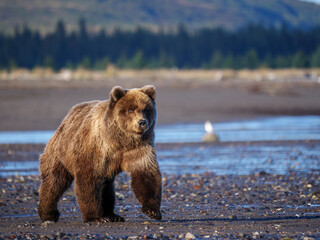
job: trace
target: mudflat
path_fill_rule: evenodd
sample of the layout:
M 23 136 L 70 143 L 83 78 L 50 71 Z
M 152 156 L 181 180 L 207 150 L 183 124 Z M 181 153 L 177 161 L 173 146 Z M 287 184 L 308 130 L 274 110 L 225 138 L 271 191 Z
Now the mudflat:
M 139 87 L 149 84 L 157 86 L 157 95 L 156 100 L 158 112 L 158 124 L 186 123 L 203 122 L 207 120 L 214 122 L 247 119 L 266 116 L 287 115 L 320 115 L 320 83 L 306 80 L 300 81 L 244 81 L 236 80 L 214 81 L 198 79 L 190 81 L 171 79 L 167 80 L 139 79 L 116 79 L 97 81 L 90 80 L 60 81 L 22 80 L 0 81 L 0 131 L 23 130 L 55 130 L 73 105 L 86 101 L 108 99 L 111 88 L 117 84 L 126 88 Z

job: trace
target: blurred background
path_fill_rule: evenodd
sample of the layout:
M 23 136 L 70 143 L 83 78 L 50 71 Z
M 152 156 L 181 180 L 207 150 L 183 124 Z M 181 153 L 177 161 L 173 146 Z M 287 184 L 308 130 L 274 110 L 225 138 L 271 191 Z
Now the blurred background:
M 72 69 L 82 68 L 86 69 L 105 70 L 109 65 L 121 69 L 150 69 L 167 68 L 190 69 L 206 69 L 309 68 L 320 67 L 320 6 L 317 1 L 283 0 L 264 0 L 260 1 L 244 0 L 206 0 L 194 1 L 188 0 L 178 1 L 164 0 L 148 1 L 144 0 L 132 1 L 101 0 L 87 1 L 83 0 L 73 1 L 3 0 L 0 4 L 0 69 L 11 70 L 18 68 L 34 69 L 39 67 L 52 69 L 57 72 L 63 68 Z

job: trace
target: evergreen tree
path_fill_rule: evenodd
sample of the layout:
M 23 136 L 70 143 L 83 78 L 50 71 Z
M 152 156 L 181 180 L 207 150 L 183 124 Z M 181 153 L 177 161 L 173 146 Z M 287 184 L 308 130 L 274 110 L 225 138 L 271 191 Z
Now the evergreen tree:
M 255 69 L 257 68 L 259 64 L 259 60 L 256 52 L 254 49 L 252 49 L 248 51 L 245 55 L 243 59 L 243 67 L 251 69 Z
M 240 61 L 236 61 L 235 59 L 236 58 L 232 56 L 234 55 L 229 54 L 224 60 L 223 67 L 221 68 L 230 69 L 239 69 L 240 67 L 240 65 L 236 63 Z
M 51 56 L 46 56 L 44 60 L 43 66 L 49 68 L 53 69 L 54 67 L 54 62 Z
M 138 69 L 142 69 L 146 67 L 146 62 L 142 51 L 140 50 L 139 49 L 131 60 L 129 64 L 129 68 Z
M 65 67 L 67 60 L 66 56 L 68 56 L 67 49 L 66 37 L 66 33 L 65 28 L 63 21 L 59 20 L 57 23 L 55 32 L 54 34 L 53 43 L 52 50 L 53 48 L 52 55 L 52 56 L 54 64 L 54 69 L 57 70 L 61 69 L 61 68 Z
M 276 68 L 287 68 L 292 66 L 290 57 L 287 58 L 283 56 L 277 56 L 275 60 L 275 64 Z
M 311 62 L 311 66 L 315 68 L 319 68 L 320 66 L 320 47 L 319 45 L 317 49 L 312 55 Z
M 90 69 L 91 67 L 91 61 L 89 57 L 85 56 L 79 64 L 79 67 L 81 67 L 85 69 Z
M 104 57 L 106 58 L 96 60 L 95 64 L 94 65 L 94 69 L 99 70 L 106 70 L 108 65 L 110 61 L 108 57 Z
M 115 63 L 117 67 L 124 68 L 130 67 L 139 69 L 149 67 L 163 67 L 196 68 L 202 66 L 209 68 L 248 68 L 253 69 L 263 65 L 272 68 L 295 67 L 299 68 L 314 67 L 319 67 L 319 55 L 320 27 L 306 31 L 295 29 L 290 29 L 285 26 L 279 29 L 265 27 L 261 25 L 251 25 L 230 33 L 223 29 L 202 29 L 191 33 L 183 24 L 179 25 L 176 32 L 165 33 L 161 31 L 157 33 L 140 28 L 133 32 L 116 29 L 112 34 L 108 34 L 103 30 L 96 34 L 88 34 L 85 20 L 80 18 L 78 30 L 67 34 L 63 20 L 59 20 L 53 33 L 42 36 L 36 31 L 32 31 L 26 26 L 20 29 L 16 27 L 13 35 L 9 36 L 0 33 L 0 69 L 19 67 L 31 69 L 36 66 L 50 67 L 58 70 L 64 67 L 74 67 L 78 66 L 103 69 L 110 63 Z
M 308 60 L 306 56 L 303 51 L 298 51 L 293 57 L 292 63 L 292 67 L 297 68 L 304 68 L 308 67 L 309 63 L 308 64 Z
M 222 54 L 218 51 L 216 51 L 213 55 L 210 63 L 210 67 L 213 68 L 217 69 L 222 68 L 223 68 L 223 59 Z

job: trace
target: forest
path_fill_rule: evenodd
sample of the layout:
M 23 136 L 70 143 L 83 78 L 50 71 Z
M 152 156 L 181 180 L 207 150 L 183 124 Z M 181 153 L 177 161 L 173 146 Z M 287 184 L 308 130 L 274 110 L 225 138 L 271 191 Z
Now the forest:
M 139 69 L 168 68 L 193 69 L 197 68 L 212 69 L 239 69 L 246 68 L 250 69 L 263 68 L 315 68 L 320 67 L 320 26 L 308 30 L 294 29 L 284 26 L 277 28 L 251 24 L 235 31 L 230 31 L 220 28 L 204 28 L 194 31 L 189 31 L 186 25 L 180 24 L 176 31 L 166 32 L 161 30 L 156 32 L 142 28 L 138 28 L 134 31 L 115 29 L 112 33 L 108 33 L 103 29 L 95 33 L 88 32 L 85 20 L 80 18 L 77 31 L 67 32 L 63 21 L 58 21 L 54 31 L 42 36 L 39 31 L 31 30 L 27 26 L 15 28 L 14 34 L 9 35 L 0 32 L 0 69 L 12 70 L 16 68 L 23 68 L 32 69 L 36 67 L 44 67 L 51 68 L 57 71 L 63 68 L 75 69 L 80 67 L 82 68 L 104 70 L 110 63 L 119 68 Z

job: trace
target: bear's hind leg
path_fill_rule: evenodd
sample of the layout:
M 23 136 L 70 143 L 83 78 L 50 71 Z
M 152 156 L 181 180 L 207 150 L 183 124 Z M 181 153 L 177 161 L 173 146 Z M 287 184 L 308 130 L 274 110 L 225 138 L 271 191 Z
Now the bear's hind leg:
M 101 217 L 112 222 L 124 222 L 125 220 L 124 218 L 114 213 L 115 200 L 114 183 L 114 179 L 110 180 L 109 179 L 105 179 L 102 185 L 100 194 L 99 211 Z
M 73 178 L 60 162 L 57 162 L 52 170 L 48 170 L 49 173 L 45 173 L 41 172 L 42 182 L 39 191 L 39 195 L 38 214 L 42 222 L 48 221 L 52 221 L 57 222 L 59 218 L 60 214 L 57 208 L 57 204 L 60 198 L 63 194 L 70 186 L 72 184 Z

